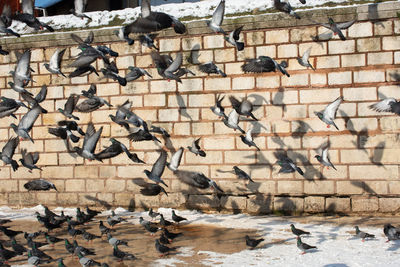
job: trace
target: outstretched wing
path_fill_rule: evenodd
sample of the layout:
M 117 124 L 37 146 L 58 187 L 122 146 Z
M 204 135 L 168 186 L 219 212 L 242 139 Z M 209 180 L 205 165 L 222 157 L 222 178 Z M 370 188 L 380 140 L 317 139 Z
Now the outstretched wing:
M 338 98 L 327 106 L 324 111 L 323 114 L 324 117 L 330 119 L 335 119 L 337 111 L 339 106 L 343 100 L 343 98 L 342 97 L 338 97 Z
M 369 106 L 370 109 L 380 112 L 391 112 L 392 108 L 391 109 L 391 104 L 398 102 L 393 98 L 387 98 L 385 99 L 384 99 L 379 102 Z
M 221 1 L 216 9 L 213 14 L 212 19 L 212 23 L 216 25 L 221 25 L 223 21 L 224 17 L 225 9 L 225 0 L 221 0 Z
M 155 177 L 157 177 L 161 178 L 162 175 L 164 171 L 166 163 L 167 158 L 167 154 L 166 151 L 163 150 L 162 149 L 159 157 L 153 166 L 151 172 Z
M 351 21 L 342 23 L 338 23 L 336 24 L 337 28 L 342 29 L 346 29 L 353 25 L 356 21 L 357 20 L 353 20 Z

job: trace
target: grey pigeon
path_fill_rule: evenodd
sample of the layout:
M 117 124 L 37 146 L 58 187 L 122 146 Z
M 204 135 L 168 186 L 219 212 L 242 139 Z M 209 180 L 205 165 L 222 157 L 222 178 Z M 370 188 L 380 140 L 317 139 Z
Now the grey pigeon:
M 150 128 L 149 132 L 162 134 L 164 136 L 168 138 L 170 137 L 170 135 L 164 128 L 152 125 L 151 126 L 151 130 Z
M 148 127 L 146 122 L 141 118 L 133 112 L 130 110 L 133 103 L 128 100 L 126 100 L 120 107 L 119 105 L 115 116 L 111 115 L 110 116 L 110 117 L 113 121 L 129 130 L 129 124 L 131 124 L 135 126 L 135 127 L 139 127 L 143 126 L 143 130 L 147 133 L 148 133 Z
M 31 94 L 25 90 L 24 87 L 28 85 L 28 83 L 32 80 L 31 77 L 31 71 L 30 64 L 31 56 L 31 52 L 30 50 L 26 50 L 23 54 L 19 56 L 17 64 L 14 70 L 9 72 L 11 73 L 13 78 L 13 82 L 9 82 L 9 84 L 12 88 L 14 90 L 20 93 L 25 92 Z
M 102 265 L 98 262 L 92 259 L 88 258 L 84 256 L 79 252 L 78 251 L 77 255 L 79 259 L 79 261 L 82 267 L 95 266 L 100 266 Z
M 82 147 L 82 148 L 78 147 L 74 147 L 73 151 L 77 153 L 80 156 L 91 161 L 92 160 L 96 159 L 94 152 L 97 144 L 102 132 L 103 128 L 103 126 L 97 131 L 96 131 L 92 122 L 91 121 L 88 125 L 85 135 L 84 140 Z
M 107 233 L 107 237 L 108 241 L 111 246 L 118 245 L 116 246 L 121 245 L 129 246 L 128 245 L 128 243 L 126 241 L 120 240 L 112 236 L 111 233 Z
M 127 82 L 126 78 L 122 77 L 119 75 L 118 74 L 118 70 L 116 66 L 115 61 L 114 61 L 109 64 L 106 64 L 106 68 L 101 68 L 101 72 L 103 73 L 104 77 L 109 78 L 115 81 L 118 81 L 119 84 L 123 86 L 126 86 Z
M 254 183 L 254 182 L 248 174 L 244 171 L 238 167 L 236 166 L 233 167 L 233 168 L 235 175 L 239 178 L 237 179 L 241 179 L 249 181 Z
M 42 111 L 42 108 L 39 106 L 35 106 L 24 115 L 20 121 L 18 125 L 18 126 L 13 123 L 10 124 L 10 125 L 17 135 L 22 139 L 28 139 L 33 143 L 35 142 L 34 141 L 29 134 L 29 132 L 32 128 L 36 120 Z
M 275 8 L 282 12 L 286 13 L 296 18 L 296 19 L 300 19 L 300 16 L 294 12 L 293 8 L 292 7 L 289 2 L 281 2 L 281 0 L 274 0 L 274 4 Z
M 17 170 L 19 166 L 17 162 L 16 161 L 12 159 L 14 155 L 16 147 L 18 146 L 19 142 L 18 136 L 13 138 L 10 138 L 6 144 L 2 149 L 1 154 L 0 152 L 1 159 L 6 165 L 9 164 L 12 166 L 13 171 L 15 171 Z
M 138 158 L 137 154 L 135 153 L 131 153 L 125 145 L 114 138 L 110 138 L 110 142 L 111 141 L 113 146 L 118 147 L 127 155 L 129 159 L 136 163 L 145 163 L 145 162 Z
M 99 75 L 94 67 L 90 65 L 88 65 L 86 66 L 76 68 L 73 72 L 72 71 L 69 75 L 70 78 L 81 76 L 88 75 L 94 72 L 98 77 Z
M 61 64 L 62 58 L 66 50 L 67 49 L 63 49 L 61 50 L 57 49 L 55 53 L 52 56 L 49 63 L 50 64 L 46 63 L 44 64 L 45 68 L 51 73 L 56 74 L 60 74 L 65 77 L 66 77 L 61 71 Z
M 105 105 L 109 106 L 107 107 L 111 107 L 113 106 L 104 99 L 97 96 L 96 97 L 97 89 L 97 88 L 95 84 L 91 84 L 91 85 L 88 91 L 83 90 L 81 91 L 83 96 L 89 98 L 74 107 L 80 112 L 91 112 Z
M 152 208 L 151 207 L 148 213 L 149 216 L 153 219 L 161 215 L 159 214 L 161 213 L 154 212 Z
M 161 194 L 159 193 L 164 193 L 167 197 L 168 195 L 168 194 L 163 187 L 158 184 L 148 183 L 146 183 L 139 186 L 141 187 L 140 192 L 141 194 L 147 196 L 155 196 Z
M 141 77 L 146 75 L 147 76 L 151 78 L 153 77 L 145 70 L 141 68 L 137 67 L 130 66 L 127 68 L 131 71 L 126 74 L 125 78 L 127 81 L 128 82 L 133 81 Z
M 167 163 L 167 167 L 172 171 L 174 172 L 177 171 L 178 167 L 179 167 L 183 154 L 184 149 L 185 148 L 181 147 L 171 156 L 171 159 L 169 163 Z
M 91 31 L 87 34 L 89 35 L 87 36 L 84 41 L 81 37 L 74 33 L 70 33 L 72 34 L 70 35 L 73 40 L 79 44 L 79 49 L 83 50 L 88 47 L 93 43 L 94 39 L 94 33 L 95 32 Z
M 219 193 L 224 193 L 224 191 L 217 185 L 215 181 L 205 176 L 203 173 L 197 172 L 181 171 L 179 170 L 175 172 L 175 175 L 183 182 L 194 187 L 202 189 L 207 189 L 211 187 L 216 191 L 221 192 Z
M 34 15 L 34 10 L 33 8 L 34 4 L 34 0 L 22 0 L 22 12 L 20 13 L 16 13 L 13 17 L 13 19 L 20 21 L 26 24 L 30 27 L 35 29 L 37 32 L 37 30 L 41 30 L 45 27 L 47 29 L 51 32 L 54 32 L 54 29 L 48 25 L 44 23 L 39 21 Z
M 175 210 L 172 210 L 172 220 L 177 223 L 179 224 L 181 221 L 187 220 L 187 219 L 176 214 Z
M 259 152 L 260 150 L 256 144 L 255 144 L 253 140 L 252 133 L 253 128 L 249 128 L 246 133 L 246 135 L 240 135 L 240 137 L 243 143 L 249 146 L 249 147 L 254 146 Z
M 107 46 L 103 45 L 99 46 L 97 46 L 96 49 L 103 53 L 105 55 L 109 55 L 113 57 L 118 57 L 119 55 L 119 53 L 113 50 Z
M 38 105 L 44 101 L 46 99 L 47 93 L 48 90 L 46 85 L 43 85 L 39 93 L 34 97 L 33 98 L 32 94 L 23 92 L 21 93 L 20 94 L 23 99 L 28 102 L 30 107 L 32 107 Z M 42 112 L 45 113 L 48 111 L 42 108 Z
M 113 250 L 113 256 L 117 258 L 119 261 L 128 260 L 133 260 L 137 258 L 133 255 L 133 254 L 125 252 L 120 250 L 116 244 L 115 243 Z
M 71 9 L 71 12 L 73 15 L 82 19 L 86 18 L 90 21 L 92 21 L 92 19 L 88 16 L 84 14 L 85 9 L 87 5 L 88 0 L 74 0 L 74 9 Z
M 64 106 L 64 109 L 60 108 L 58 108 L 58 111 L 68 118 L 79 120 L 79 117 L 75 116 L 72 114 L 79 100 L 79 98 L 80 96 L 75 94 L 71 94 L 68 98 Z
M 310 235 L 310 232 L 305 231 L 297 228 L 292 224 L 290 224 L 291 230 L 293 234 L 299 237 L 299 236 L 304 235 Z
M 383 229 L 385 236 L 389 239 L 385 242 L 388 242 L 392 240 L 400 240 L 400 228 L 397 228 L 393 226 L 390 224 L 385 224 L 384 227 L 384 231 Z
M 328 105 L 326 107 L 322 112 L 314 112 L 318 117 L 320 120 L 327 124 L 327 128 L 330 128 L 330 125 L 333 125 L 338 131 L 339 129 L 335 123 L 334 121 L 336 117 L 337 109 L 338 111 L 339 106 L 343 100 L 343 98 L 342 97 L 338 97 L 337 99 Z
M 171 79 L 176 80 L 176 81 L 181 83 L 182 82 L 180 78 L 175 73 L 181 66 L 183 60 L 183 56 L 182 53 L 178 53 L 174 61 L 169 65 L 167 69 L 165 69 L 162 76 L 168 79 L 168 81 Z
M 245 98 L 240 102 L 240 101 L 233 96 L 230 96 L 229 99 L 233 107 L 239 115 L 242 115 L 248 117 L 250 116 L 253 119 L 257 121 L 258 119 L 252 114 L 253 108 L 253 104 Z
M 42 179 L 40 179 L 36 180 L 30 181 L 24 184 L 24 188 L 25 188 L 29 191 L 47 191 L 51 189 L 55 189 L 57 192 L 57 189 L 54 184 L 46 180 Z
M 192 145 L 187 147 L 189 151 L 193 153 L 197 156 L 198 155 L 202 157 L 205 157 L 206 155 L 206 153 L 201 149 L 199 144 L 201 137 L 195 140 L 193 140 Z
M 244 48 L 244 44 L 243 42 L 239 42 L 240 34 L 244 26 L 240 26 L 230 33 L 228 37 L 225 36 L 224 39 L 229 43 L 236 47 L 238 51 L 242 51 Z
M 318 248 L 316 246 L 312 246 L 302 242 L 301 238 L 299 237 L 297 237 L 297 246 L 302 252 L 302 254 L 305 254 L 307 250 L 314 249 Z
M 325 166 L 329 169 L 329 167 L 331 167 L 336 170 L 337 170 L 333 164 L 331 162 L 329 158 L 328 151 L 329 147 L 327 144 L 322 150 L 322 151 L 321 155 L 316 155 L 315 157 L 321 164 Z
M 227 35 L 227 34 L 221 27 L 222 22 L 223 22 L 225 10 L 225 0 L 221 0 L 219 4 L 215 10 L 212 16 L 212 20 L 210 21 L 206 21 L 206 23 L 209 28 L 216 33 L 221 33 L 225 35 Z
M 224 114 L 225 109 L 224 108 L 221 104 L 225 96 L 217 95 L 216 98 L 216 102 L 214 106 L 210 108 L 214 114 L 220 117 L 227 117 L 225 113 Z
M 356 233 L 356 237 L 361 238 L 362 240 L 362 242 L 364 242 L 366 238 L 375 238 L 375 235 L 364 232 L 360 230 L 358 226 L 355 226 Z
M 39 157 L 39 153 L 37 152 L 32 153 L 32 152 L 27 153 L 27 150 L 25 149 L 21 149 L 22 159 L 20 159 L 20 161 L 22 165 L 30 170 L 30 173 L 33 169 L 37 169 L 42 170 L 42 169 L 36 166 L 37 161 L 38 163 Z
M 148 131 L 141 129 L 138 130 L 134 132 L 130 132 L 130 133 L 128 136 L 129 139 L 134 142 L 145 141 L 156 141 L 160 143 L 162 142 L 158 139 Z
M 265 240 L 262 238 L 258 239 L 254 239 L 250 238 L 247 234 L 245 237 L 246 243 L 246 245 L 250 247 L 250 249 L 254 249 L 256 247 L 263 241 Z
M 315 69 L 309 61 L 310 51 L 311 53 L 311 47 L 307 49 L 304 53 L 302 57 L 297 58 L 297 60 L 300 65 L 308 68 L 309 67 L 313 70 L 315 71 Z
M 339 35 L 340 39 L 344 41 L 346 38 L 342 32 L 341 30 L 346 29 L 347 29 L 351 26 L 357 21 L 355 20 L 354 20 L 342 23 L 336 23 L 332 18 L 328 18 L 328 23 L 316 23 L 318 24 L 330 30 L 331 31 L 322 34 L 322 38 L 326 40 L 328 40 L 333 37 L 331 36 L 334 35 Z
M 15 112 L 22 106 L 27 108 L 27 107 L 23 102 L 9 98 L 3 96 L 3 97 L 0 98 L 1 99 L 0 106 L 0 118 L 11 116 L 14 118 L 16 118 L 16 116 L 14 115 L 14 111 Z
M 162 150 L 161 149 L 160 155 L 156 162 L 154 164 L 152 168 L 151 172 L 147 170 L 144 170 L 144 172 L 149 179 L 157 183 L 161 183 L 167 187 L 168 187 L 166 183 L 161 179 L 161 177 L 164 171 L 166 165 L 167 155 L 166 151 Z
M 104 159 L 112 158 L 117 156 L 122 153 L 123 153 L 123 151 L 120 145 L 115 143 L 113 143 L 100 152 L 96 154 L 95 153 L 95 158 L 98 160 L 102 161 Z
M 246 59 L 246 63 L 245 63 L 241 66 L 242 70 L 246 73 L 251 72 L 255 73 L 268 72 L 279 70 L 280 72 L 290 78 L 290 74 L 285 69 L 288 65 L 286 61 L 282 61 L 281 63 L 276 62 L 275 60 L 267 56 L 259 56 L 258 58 L 254 59 Z
M 219 74 L 223 77 L 227 77 L 227 75 L 213 62 L 207 62 L 209 63 L 202 64 L 198 66 L 198 68 L 201 72 L 209 74 L 215 73 L 213 74 Z
M 20 35 L 9 28 L 12 24 L 12 20 L 11 15 L 12 17 L 12 12 L 10 6 L 8 5 L 3 5 L 3 9 L 1 14 L 0 17 L 0 32 L 2 33 L 9 34 L 13 35 L 17 37 L 20 37 Z
M 400 115 L 400 102 L 393 98 L 385 98 L 379 102 L 369 106 L 369 108 L 375 111 L 380 112 L 389 112 L 393 113 L 397 115 Z
M 33 253 L 30 249 L 28 252 L 28 264 L 32 265 L 33 266 L 38 266 L 42 264 L 46 264 L 52 261 L 48 259 L 41 259 L 40 257 L 33 255 Z
M 278 159 L 277 163 L 280 165 L 281 169 L 280 168 L 279 173 L 291 173 L 297 171 L 300 175 L 304 175 L 304 173 L 291 159 L 286 156 L 282 156 Z
M 165 256 L 166 255 L 171 251 L 175 250 L 175 248 L 171 248 L 164 245 L 160 243 L 159 239 L 156 239 L 155 243 L 155 247 L 157 251 L 161 253 L 161 256 Z
M 157 50 L 158 50 L 154 43 L 154 39 L 156 38 L 158 34 L 147 34 L 143 35 L 139 35 L 139 40 L 142 45 L 151 49 L 153 48 Z
M 246 132 L 238 125 L 239 121 L 239 114 L 233 109 L 229 114 L 228 116 L 223 118 L 223 121 L 226 126 L 235 130 L 235 131 L 238 130 L 242 133 L 244 134 Z

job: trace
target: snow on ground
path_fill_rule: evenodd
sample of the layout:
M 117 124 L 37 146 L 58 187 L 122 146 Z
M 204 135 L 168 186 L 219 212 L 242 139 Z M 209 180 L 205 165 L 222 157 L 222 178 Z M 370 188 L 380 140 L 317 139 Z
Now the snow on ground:
M 244 214 L 206 214 L 196 211 L 178 211 L 179 216 L 186 217 L 191 224 L 198 224 L 240 229 L 256 229 L 259 237 L 263 237 L 265 240 L 259 249 L 247 250 L 232 254 L 224 254 L 211 251 L 202 251 L 196 252 L 187 247 L 179 249 L 179 254 L 155 261 L 154 266 L 173 266 L 181 264 L 184 257 L 191 257 L 196 253 L 202 256 L 202 265 L 211 266 L 288 266 L 327 267 L 386 266 L 400 266 L 400 242 L 392 242 L 387 243 L 381 227 L 362 226 L 361 230 L 376 235 L 376 239 L 364 241 L 353 237 L 354 225 L 348 224 L 342 224 L 320 223 L 322 218 L 318 218 L 318 223 L 301 224 L 287 217 L 269 216 L 252 216 Z M 43 213 L 44 209 L 41 205 L 36 207 L 14 210 L 7 207 L 0 207 L 0 219 L 7 218 L 15 220 L 35 220 L 34 215 L 36 211 Z M 296 240 L 289 229 L 289 223 L 293 223 L 299 228 L 312 232 L 311 236 L 303 238 L 303 242 L 317 246 L 317 250 L 312 251 L 302 256 L 296 245 Z M 119 215 L 132 217 L 131 222 L 138 225 L 140 216 L 149 219 L 146 212 L 129 212 L 122 208 L 118 208 L 114 211 Z M 67 215 L 75 215 L 75 209 L 58 208 L 53 211 L 59 212 L 63 210 Z M 165 219 L 170 219 L 171 209 L 161 208 L 157 211 L 167 215 Z M 109 215 L 111 211 L 104 211 L 102 215 Z
M 140 7 L 134 8 L 127 8 L 123 10 L 87 12 L 86 14 L 92 18 L 91 23 L 86 19 L 81 19 L 72 15 L 62 15 L 47 17 L 40 17 L 39 20 L 48 24 L 56 30 L 60 29 L 83 28 L 106 26 L 114 23 L 119 25 L 121 21 L 126 24 L 135 20 L 140 15 Z M 220 0 L 205 0 L 200 2 L 172 3 L 166 3 L 162 5 L 152 7 L 152 11 L 162 11 L 180 18 L 189 18 L 192 20 L 196 18 L 202 18 L 211 16 L 217 5 L 219 4 Z M 264 11 L 273 7 L 273 1 L 261 0 L 228 0 L 226 3 L 225 15 L 230 15 L 234 14 L 251 12 L 256 9 L 260 11 Z M 291 5 L 296 8 L 300 7 L 309 9 L 315 6 L 320 6 L 329 3 L 335 3 L 340 6 L 341 3 L 348 2 L 348 0 L 307 0 L 307 4 L 303 5 L 297 0 L 290 0 Z M 20 34 L 33 32 L 33 29 L 29 28 L 24 24 L 14 20 L 11 28 Z M 352 0 L 353 4 L 361 3 L 365 3 L 365 0 Z

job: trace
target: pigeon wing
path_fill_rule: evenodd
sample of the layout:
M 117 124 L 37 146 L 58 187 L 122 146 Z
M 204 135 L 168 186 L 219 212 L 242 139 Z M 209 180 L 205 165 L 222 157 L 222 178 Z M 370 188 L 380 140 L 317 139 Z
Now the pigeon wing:
M 228 123 L 231 125 L 237 125 L 239 121 L 239 114 L 234 110 L 233 110 L 229 113 L 228 118 Z
M 14 154 L 15 150 L 19 143 L 19 139 L 20 138 L 17 137 L 9 139 L 5 146 L 3 147 L 2 151 L 2 155 L 6 156 L 10 158 L 12 158 Z
M 323 41 L 330 40 L 333 36 L 333 32 L 331 31 L 327 31 L 323 33 L 316 36 L 314 36 L 312 37 L 314 41 Z
M 246 139 L 249 141 L 253 141 L 252 132 L 253 128 L 250 128 L 246 133 Z
M 221 0 L 221 1 L 216 9 L 213 14 L 212 19 L 212 23 L 219 26 L 222 24 L 224 18 L 225 8 L 225 0 Z
M 125 27 L 125 31 L 129 33 L 148 33 L 160 30 L 162 29 L 161 25 L 159 22 L 145 18 L 138 18 L 133 22 Z
M 103 128 L 102 126 L 98 131 L 91 135 L 90 137 L 86 138 L 86 134 L 85 137 L 83 147 L 83 149 L 91 152 L 92 153 L 93 153 L 96 147 L 98 141 L 102 132 Z
M 83 0 L 75 0 L 74 3 L 75 8 L 75 12 L 79 14 L 84 12 L 84 5 Z
M 240 27 L 235 29 L 235 30 L 230 33 L 232 34 L 230 34 L 232 38 L 236 41 L 238 41 L 240 37 L 240 34 L 244 26 L 240 26 Z
M 87 44 L 89 44 L 93 43 L 94 39 L 94 32 L 92 31 L 90 31 L 84 42 Z M 86 3 L 85 4 L 86 6 Z
M 323 161 L 328 162 L 330 162 L 328 156 L 328 147 L 325 147 L 322 151 L 321 156 Z
M 85 43 L 81 37 L 73 33 L 70 34 L 72 35 L 70 35 L 73 40 L 79 44 L 83 44 Z
M 151 6 L 149 0 L 142 0 L 141 7 L 141 14 L 142 18 L 146 18 L 146 17 L 150 16 L 151 12 Z
M 356 21 L 357 20 L 353 20 L 351 21 L 342 23 L 338 23 L 336 24 L 337 28 L 342 29 L 346 29 L 353 25 Z
M 30 50 L 26 50 L 19 59 L 18 62 L 15 72 L 18 74 L 27 75 L 29 71 L 29 67 L 31 55 L 31 51 Z
M 183 147 L 180 147 L 179 150 L 178 150 L 173 154 L 171 158 L 170 165 L 174 166 L 176 170 L 179 167 L 182 157 L 184 149 Z
M 167 153 L 163 150 L 162 150 L 159 157 L 153 166 L 151 171 L 152 175 L 162 178 L 161 177 L 164 171 L 166 163 L 167 157 Z
M 324 117 L 330 119 L 335 119 L 338 108 L 342 101 L 343 100 L 342 97 L 338 97 L 338 98 L 327 106 L 324 111 L 323 114 Z
M 307 49 L 304 53 L 302 57 L 302 61 L 305 63 L 307 63 L 309 60 L 310 53 L 311 51 L 311 47 Z
M 233 96 L 229 96 L 229 99 L 231 103 L 233 108 L 235 109 L 233 110 L 240 111 L 241 102 Z
M 18 128 L 23 129 L 27 130 L 25 131 L 30 131 L 32 127 L 42 110 L 42 108 L 38 105 L 36 105 L 36 106 L 27 112 L 22 118 L 18 126 Z
M 194 140 L 192 146 L 196 148 L 196 149 L 200 149 L 199 143 L 201 138 L 196 139 L 198 140 Z
M 393 98 L 387 98 L 385 99 L 384 99 L 379 102 L 369 106 L 370 109 L 380 112 L 391 112 L 391 103 L 397 103 L 397 101 Z
M 172 73 L 179 69 L 181 65 L 183 60 L 183 56 L 182 53 L 178 53 L 175 59 L 171 65 L 164 71 L 167 71 L 172 72 Z
M 45 85 L 43 85 L 39 93 L 36 95 L 35 100 L 39 103 L 43 102 L 45 99 L 47 95 L 47 86 Z
M 33 2 L 35 1 L 31 0 L 22 0 L 22 12 L 24 13 L 33 15 Z
M 33 160 L 33 164 L 36 164 L 38 162 L 39 158 L 39 153 L 37 152 L 33 152 L 35 153 L 30 153 L 32 157 Z

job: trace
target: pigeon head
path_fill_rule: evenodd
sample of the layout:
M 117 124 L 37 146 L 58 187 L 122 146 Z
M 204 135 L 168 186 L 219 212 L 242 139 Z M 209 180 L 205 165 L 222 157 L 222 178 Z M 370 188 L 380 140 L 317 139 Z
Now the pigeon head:
M 321 158 L 321 156 L 319 155 L 315 155 L 314 159 L 315 158 L 318 160 L 322 159 Z
M 144 173 L 148 176 L 152 175 L 151 174 L 151 172 L 147 170 L 144 170 Z
M 291 223 L 290 226 L 293 230 L 294 226 L 293 223 L 292 225 Z
M 165 193 L 166 196 L 168 196 L 167 192 L 165 190 L 161 185 L 160 187 L 162 192 Z
M 360 231 L 358 226 L 353 227 L 355 228 L 356 232 L 357 233 L 361 232 Z
M 287 68 L 288 66 L 288 65 L 287 61 L 281 61 L 280 66 L 284 68 Z
M 323 116 L 323 113 L 319 112 L 314 112 L 315 115 L 319 117 L 318 118 L 322 120 Z
M 328 18 L 328 21 L 330 25 L 333 25 L 335 23 L 332 18 Z
M 15 130 L 19 129 L 18 128 L 18 126 L 13 123 L 11 123 L 10 126 L 12 128 Z

